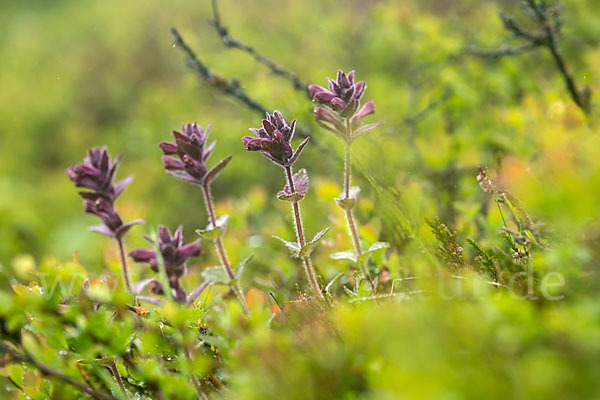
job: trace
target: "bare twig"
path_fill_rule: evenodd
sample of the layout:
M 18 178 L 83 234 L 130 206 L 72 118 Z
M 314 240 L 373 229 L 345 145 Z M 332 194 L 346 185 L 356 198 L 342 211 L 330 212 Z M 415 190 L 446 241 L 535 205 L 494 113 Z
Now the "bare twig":
M 171 28 L 171 32 L 176 46 L 182 49 L 186 55 L 186 64 L 190 69 L 194 70 L 203 81 L 222 92 L 236 99 L 249 108 L 260 113 L 264 118 L 264 114 L 272 110 L 267 108 L 260 102 L 249 96 L 238 80 L 234 78 L 228 81 L 225 77 L 218 73 L 214 72 L 198 58 L 196 54 L 184 40 L 176 28 Z M 296 128 L 296 134 L 298 137 L 305 138 L 309 136 L 309 132 L 301 128 Z
M 416 125 L 428 116 L 432 112 L 452 97 L 452 90 L 447 86 L 440 97 L 432 100 L 423 108 L 415 113 L 416 114 L 406 116 L 403 121 L 406 125 L 412 126 Z
M 498 49 L 486 49 L 471 45 L 465 49 L 468 53 L 482 57 L 491 59 L 495 60 L 507 56 L 511 56 L 516 55 L 531 49 L 542 46 L 538 44 L 530 42 L 519 46 L 510 46 L 502 47 Z
M 475 46 L 468 46 L 465 51 L 471 54 L 493 59 L 519 54 L 538 47 L 545 47 L 550 53 L 565 83 L 567 89 L 573 101 L 584 113 L 589 114 L 591 110 L 590 106 L 591 90 L 587 85 L 578 89 L 571 71 L 568 67 L 559 46 L 561 34 L 562 22 L 561 24 L 559 2 L 556 0 L 554 7 L 549 7 L 545 1 L 524 0 L 525 6 L 530 13 L 538 29 L 534 32 L 522 27 L 512 18 L 503 14 L 499 14 L 504 27 L 518 38 L 525 40 L 524 44 L 514 47 L 506 47 L 498 49 L 482 49 Z
M 78 362 L 75 363 L 75 364 L 83 379 L 88 386 L 89 387 L 93 390 L 95 390 L 95 388 L 89 377 L 89 376 L 83 368 L 81 364 Z M 97 397 L 93 397 L 96 398 L 97 400 Z
M 204 81 L 228 95 L 234 97 L 245 104 L 250 108 L 263 114 L 268 112 L 267 108 L 257 101 L 250 97 L 237 79 L 233 79 L 229 81 L 221 75 L 213 72 L 198 58 L 194 52 L 183 39 L 175 27 L 170 29 L 176 45 L 184 51 L 187 57 L 186 64 L 198 74 Z
M 53 369 L 43 364 L 38 361 L 25 351 L 19 352 L 1 342 L 0 343 L 0 349 L 11 356 L 15 360 L 27 363 L 32 365 L 43 375 L 47 377 L 55 378 L 64 382 L 65 383 L 74 387 L 80 391 L 88 394 L 98 399 L 105 400 L 117 400 L 114 396 L 97 390 L 87 386 L 87 385 L 59 371 Z
M 253 47 L 240 40 L 237 39 L 230 35 L 227 27 L 222 24 L 218 7 L 218 0 L 211 0 L 213 15 L 213 19 L 210 21 L 212 25 L 221 38 L 226 48 L 236 48 L 249 54 L 258 62 L 268 67 L 273 74 L 280 76 L 290 81 L 295 90 L 305 92 L 310 98 L 310 93 L 307 88 L 309 86 L 304 82 L 293 72 L 281 66 L 263 54 L 259 52 Z
M 127 398 L 129 397 L 126 389 L 123 382 L 120 374 L 117 368 L 114 358 L 111 362 L 109 367 L 112 373 L 115 380 L 119 386 L 125 397 Z

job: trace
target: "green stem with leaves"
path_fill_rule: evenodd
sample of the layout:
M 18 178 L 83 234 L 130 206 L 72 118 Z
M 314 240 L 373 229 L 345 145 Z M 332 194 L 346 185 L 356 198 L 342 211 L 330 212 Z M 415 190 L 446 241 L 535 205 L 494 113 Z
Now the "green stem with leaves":
M 306 275 L 311 286 L 313 292 L 321 301 L 325 301 L 325 299 L 318 284 L 313 266 L 309 256 L 302 257 L 302 258 Z M 296 228 L 297 239 L 301 249 L 306 245 L 306 243 L 304 232 L 302 224 L 299 205 L 297 201 L 292 202 L 292 206 Z M 293 176 L 291 167 L 285 167 L 286 175 L 289 187 L 292 193 L 295 193 L 295 189 L 292 176 Z
M 365 278 L 370 284 L 372 293 L 376 295 L 376 287 L 374 281 L 373 281 L 367 268 L 361 260 L 363 253 L 360 245 L 360 241 L 352 209 L 354 207 L 354 203 L 351 207 L 345 209 L 345 214 L 347 222 L 357 256 L 357 262 Z M 344 193 L 345 199 L 350 199 L 351 169 L 351 144 L 352 132 L 349 118 L 346 121 L 346 131 L 348 140 L 345 144 L 345 165 L 344 188 Z
M 110 365 L 110 369 L 113 375 L 115 380 L 126 398 L 129 398 L 128 393 L 125 387 L 120 374 L 116 365 L 116 363 L 114 359 L 112 359 Z
M 238 281 L 236 283 L 236 277 L 224 247 L 221 236 L 220 235 L 213 241 L 222 265 L 230 279 L 230 286 L 236 297 L 239 301 L 246 313 L 249 311 L 242 291 Z M 212 195 L 211 193 L 209 184 L 202 185 L 204 195 L 205 203 L 209 217 L 210 222 L 215 229 L 217 226 L 217 218 L 213 203 Z

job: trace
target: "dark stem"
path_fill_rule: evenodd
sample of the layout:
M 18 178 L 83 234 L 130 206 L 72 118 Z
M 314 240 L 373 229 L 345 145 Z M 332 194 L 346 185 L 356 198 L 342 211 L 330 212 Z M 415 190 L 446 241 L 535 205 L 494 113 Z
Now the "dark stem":
M 546 11 L 539 6 L 532 0 L 528 0 L 529 5 L 534 11 L 539 22 L 542 26 L 547 36 L 547 46 L 556 64 L 562 75 L 568 90 L 573 100 L 585 113 L 589 113 L 589 104 L 588 102 L 577 87 L 571 72 L 570 72 L 562 55 L 559 46 L 558 33 L 552 27 Z
M 117 383 L 122 391 L 125 395 L 126 397 L 130 397 L 127 395 L 127 391 L 124 385 L 121 377 L 119 372 L 118 371 L 115 361 L 113 360 L 110 365 L 110 368 L 113 375 Z
M 223 244 L 221 236 L 220 236 L 213 240 L 220 260 L 231 281 L 230 285 L 236 296 L 240 302 L 245 312 L 248 311 L 247 305 L 239 284 L 233 282 L 236 277 Z M 202 185 L 205 202 L 210 221 L 214 228 L 216 228 L 217 218 L 214 208 L 212 196 L 209 184 Z
M 216 375 L 213 371 L 210 371 L 209 374 L 210 377 L 213 382 L 217 387 L 223 391 L 227 391 L 228 389 L 223 383 Z
M 25 393 L 22 387 L 15 382 L 10 376 L 7 376 L 6 378 L 9 382 L 10 383 L 17 389 L 22 392 Z
M 506 56 L 511 56 L 516 55 L 534 48 L 541 46 L 542 44 L 538 42 L 529 42 L 522 45 L 511 47 L 504 47 L 497 49 L 490 49 L 480 48 L 476 46 L 471 45 L 466 47 L 465 51 L 470 54 L 478 56 L 496 60 Z
M 90 388 L 93 390 L 95 390 L 95 388 L 92 383 L 89 377 L 85 371 L 84 370 L 82 366 L 79 362 L 76 362 L 75 364 L 81 376 L 85 382 L 88 386 Z M 93 395 L 93 397 L 97 399 L 97 397 L 94 397 Z
M 218 8 L 217 0 L 213 0 L 211 1 L 214 19 L 211 21 L 213 26 L 223 41 L 225 47 L 229 47 L 236 48 L 249 54 L 258 62 L 268 67 L 274 75 L 278 75 L 288 80 L 296 90 L 305 92 L 310 98 L 310 93 L 307 89 L 308 85 L 302 82 L 295 73 L 286 69 L 279 65 L 269 58 L 259 52 L 249 45 L 231 36 L 228 31 L 227 27 L 222 24 Z
M 193 50 L 184 40 L 176 28 L 171 28 L 171 32 L 176 46 L 182 49 L 186 55 L 186 65 L 191 69 L 196 72 L 201 79 L 208 84 L 223 93 L 236 99 L 252 110 L 259 113 L 264 116 L 269 110 L 257 100 L 248 95 L 248 94 L 237 79 L 228 80 L 220 74 L 212 71 L 208 66 L 201 61 Z M 296 128 L 296 136 L 305 138 L 309 136 L 309 132 L 300 128 Z M 313 143 L 319 143 L 313 140 Z M 323 149 L 325 147 L 319 146 Z
M 127 291 L 132 292 L 132 289 L 130 281 L 126 258 L 122 237 L 118 237 L 114 240 L 116 240 L 118 245 L 120 256 L 120 260 L 123 278 L 125 287 Z
M 309 256 L 303 257 L 303 261 L 307 277 L 313 292 L 320 300 L 325 301 L 325 300 L 315 276 L 315 273 Z M 296 228 L 297 237 L 300 247 L 303 248 L 306 243 L 301 220 L 300 210 L 298 202 L 292 202 L 292 206 Z M 292 193 L 294 193 L 295 189 L 293 181 L 291 167 L 285 167 L 288 184 Z
M 185 52 L 187 57 L 186 64 L 197 73 L 204 81 L 228 95 L 236 98 L 241 101 L 253 110 L 258 111 L 264 114 L 268 111 L 264 106 L 254 99 L 250 98 L 238 81 L 234 79 L 229 81 L 221 75 L 213 72 L 201 61 L 183 39 L 179 33 L 175 28 L 171 28 L 171 32 L 175 41 L 175 44 Z
M 67 384 L 72 386 L 81 391 L 101 400 L 117 400 L 114 396 L 94 389 L 89 387 L 85 384 L 80 382 L 69 376 L 64 374 L 60 371 L 55 370 L 39 362 L 26 352 L 22 354 L 0 342 L 0 349 L 11 356 L 15 360 L 31 364 L 42 373 L 41 374 L 47 377 L 55 378 L 64 382 Z

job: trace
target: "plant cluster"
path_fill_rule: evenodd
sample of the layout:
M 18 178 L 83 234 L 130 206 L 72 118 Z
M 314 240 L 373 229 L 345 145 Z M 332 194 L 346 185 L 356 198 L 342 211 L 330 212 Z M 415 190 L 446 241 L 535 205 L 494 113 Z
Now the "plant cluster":
M 47 367 L 22 344 L 18 333 L 25 320 L 13 327 L 15 343 L 5 350 L 15 359 L 33 364 L 42 376 L 61 379 L 77 389 L 97 398 L 167 396 L 162 383 L 146 375 L 138 364 L 149 361 L 156 350 L 160 356 L 152 361 L 158 369 L 174 369 L 187 379 L 197 396 L 203 398 L 224 385 L 215 372 L 224 368 L 219 356 L 227 347 L 222 343 L 228 338 L 216 335 L 203 323 L 209 307 L 198 297 L 208 288 L 216 284 L 225 285 L 238 301 L 241 318 L 249 318 L 251 296 L 241 287 L 240 278 L 249 257 L 236 267 L 232 266 L 223 243 L 229 216 L 217 215 L 210 186 L 232 159 L 232 154 L 210 167 L 206 164 L 217 142 L 208 143 L 210 124 L 205 129 L 195 122 L 183 124 L 181 130 L 172 132 L 174 141 L 159 142 L 164 169 L 167 173 L 200 188 L 203 194 L 208 216 L 207 227 L 195 230 L 202 239 L 212 242 L 221 262 L 220 266 L 203 268 L 204 281 L 188 294 L 181 283 L 187 272 L 187 261 L 203 252 L 199 239 L 185 244 L 182 225 L 173 232 L 163 225 L 145 237 L 152 247 L 126 251 L 124 242 L 132 226 L 145 223 L 141 219 L 125 223 L 115 207 L 115 201 L 132 181 L 132 175 L 116 183 L 116 174 L 122 155 L 112 159 L 106 147 L 90 149 L 84 161 L 67 169 L 67 174 L 76 187 L 87 189 L 79 192 L 86 212 L 98 216 L 103 223 L 89 228 L 115 240 L 119 253 L 124 291 L 119 290 L 119 279 L 89 277 L 86 271 L 75 296 L 66 297 L 36 282 L 28 286 L 15 286 L 14 290 L 26 297 L 47 298 L 49 306 L 60 315 L 59 321 L 68 329 L 76 312 L 120 330 L 111 348 L 84 349 L 77 344 L 77 333 L 72 337 L 70 349 L 81 356 L 77 366 L 86 384 L 63 376 L 60 372 Z M 317 318 L 326 329 L 335 334 L 328 326 L 326 312 L 335 302 L 329 289 L 338 276 L 326 286 L 310 256 L 330 229 L 325 228 L 309 239 L 303 226 L 300 204 L 309 190 L 309 178 L 306 169 L 292 170 L 309 141 L 308 137 L 294 149 L 292 142 L 296 128 L 296 119 L 289 123 L 279 111 L 266 114 L 259 128 L 250 128 L 254 135 L 241 137 L 247 151 L 258 151 L 283 170 L 286 182 L 276 198 L 291 204 L 296 238 L 290 241 L 277 237 L 290 252 L 290 257 L 301 260 L 311 295 L 300 289 L 304 284 L 297 281 L 299 307 Z M 354 71 L 347 74 L 339 70 L 336 80 L 329 79 L 329 90 L 313 85 L 309 86 L 313 99 L 322 106 L 315 108 L 315 122 L 342 138 L 346 146 L 346 162 L 343 174 L 344 191 L 335 201 L 345 212 L 354 250 L 330 254 L 333 260 L 350 260 L 357 268 L 355 291 L 366 281 L 373 295 L 377 295 L 378 271 L 369 271 L 368 260 L 370 255 L 384 251 L 389 245 L 379 242 L 363 250 L 352 210 L 357 200 L 358 186 L 350 186 L 350 146 L 354 140 L 381 123 L 363 125 L 362 118 L 375 112 L 373 100 L 361 105 L 360 101 L 366 88 L 366 82 L 354 82 Z M 127 256 L 136 262 L 148 265 L 155 276 L 135 282 L 131 280 Z M 287 319 L 289 314 L 273 295 L 281 318 Z M 29 330 L 34 337 L 46 331 L 44 327 Z M 28 318 L 43 320 L 33 308 Z M 208 365 L 201 359 L 207 355 L 215 360 Z M 52 387 L 35 387 L 48 394 Z M 80 268 L 78 261 L 73 260 L 73 268 Z M 159 340 L 151 335 L 160 331 Z M 162 391 L 154 392 L 159 385 Z

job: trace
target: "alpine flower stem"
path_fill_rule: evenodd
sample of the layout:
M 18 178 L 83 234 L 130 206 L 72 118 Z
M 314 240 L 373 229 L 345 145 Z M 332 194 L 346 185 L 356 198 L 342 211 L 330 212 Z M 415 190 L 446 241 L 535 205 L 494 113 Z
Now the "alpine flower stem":
M 128 292 L 132 292 L 132 291 L 126 258 L 122 237 L 119 236 L 115 238 L 118 245 L 120 256 L 120 261 L 124 283 L 125 288 Z
M 126 398 L 129 398 L 128 393 L 125 387 L 119 372 L 117 368 L 116 363 L 113 359 L 110 364 L 110 368 L 115 380 Z
M 303 260 L 305 271 L 313 292 L 321 301 L 325 301 L 325 299 L 318 284 L 312 264 L 309 256 L 307 256 L 302 258 Z M 306 243 L 300 213 L 300 208 L 298 203 L 296 200 L 292 205 L 296 227 L 297 238 L 301 249 L 306 245 Z M 288 184 L 293 194 L 295 191 L 294 184 L 292 176 L 293 176 L 291 167 L 285 167 Z
M 213 240 L 222 265 L 231 281 L 230 285 L 233 291 L 243 308 L 246 314 L 248 311 L 248 307 L 241 289 L 238 283 L 234 282 L 236 278 L 232 267 L 225 250 L 221 236 L 220 236 Z M 215 228 L 217 225 L 217 219 L 209 184 L 202 185 L 206 207 L 208 212 L 210 221 Z
M 360 244 L 360 242 L 352 209 L 353 208 L 345 209 L 345 215 L 357 256 L 357 260 L 363 254 Z M 344 188 L 344 192 L 346 199 L 350 198 L 351 168 L 351 144 L 345 144 L 345 167 Z M 370 284 L 373 295 L 376 295 L 376 287 L 374 281 L 373 281 L 367 268 L 361 260 L 357 261 L 363 274 Z M 351 130 L 349 122 L 346 125 L 349 134 L 351 138 Z

